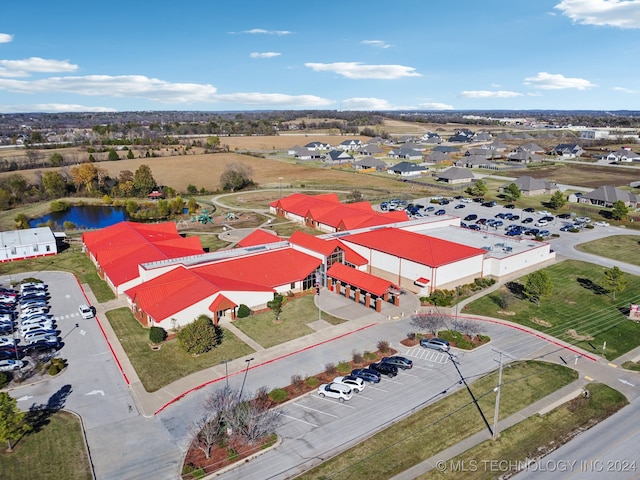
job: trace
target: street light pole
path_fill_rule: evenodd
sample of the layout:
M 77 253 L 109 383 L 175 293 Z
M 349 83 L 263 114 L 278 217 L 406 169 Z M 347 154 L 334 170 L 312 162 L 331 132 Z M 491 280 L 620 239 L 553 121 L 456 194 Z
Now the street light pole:
M 225 365 L 225 373 L 226 387 L 227 391 L 229 389 L 228 372 L 228 362 L 232 360 L 230 359 L 226 359 L 222 361 Z
M 498 435 L 498 428 L 497 426 L 498 422 L 499 408 L 501 389 L 502 383 L 503 361 L 503 357 L 506 356 L 512 359 L 514 358 L 505 352 L 494 349 L 491 349 L 500 355 L 498 360 L 499 364 L 498 384 L 494 391 L 496 391 L 496 400 L 494 413 L 493 430 L 492 439 L 497 441 Z
M 249 367 L 251 361 L 254 360 L 254 356 L 250 358 L 245 360 L 245 361 L 247 364 L 245 369 L 245 373 L 244 375 L 242 384 L 239 397 L 241 400 L 242 396 L 244 387 L 247 376 L 248 371 Z

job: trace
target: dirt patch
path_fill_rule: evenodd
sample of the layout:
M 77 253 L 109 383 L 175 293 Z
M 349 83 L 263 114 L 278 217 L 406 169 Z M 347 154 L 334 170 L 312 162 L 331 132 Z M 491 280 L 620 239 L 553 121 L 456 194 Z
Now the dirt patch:
M 532 320 L 531 321 L 536 324 L 545 327 L 552 327 L 552 324 L 546 321 L 534 317 L 530 319 Z
M 507 316 L 512 316 L 516 315 L 516 312 L 512 311 L 507 311 L 501 310 L 496 313 Z
M 565 333 L 573 339 L 580 341 L 590 341 L 594 339 L 595 338 L 589 335 L 582 335 L 578 334 L 576 330 L 572 329 L 570 329 Z

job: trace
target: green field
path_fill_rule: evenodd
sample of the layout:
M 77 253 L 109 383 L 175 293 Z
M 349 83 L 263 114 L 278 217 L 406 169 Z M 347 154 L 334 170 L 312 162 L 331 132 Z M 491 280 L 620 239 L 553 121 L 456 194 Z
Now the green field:
M 263 312 L 244 318 L 235 320 L 234 325 L 266 349 L 287 341 L 313 333 L 315 331 L 306 324 L 319 319 L 319 312 L 314 303 L 314 295 L 307 295 L 299 298 L 290 300 L 284 305 L 279 323 L 274 323 L 274 314 L 270 311 Z M 322 319 L 334 325 L 342 323 L 342 320 L 322 312 Z
M 63 411 L 49 415 L 41 428 L 34 430 L 22 438 L 15 446 L 13 452 L 9 453 L 5 452 L 4 448 L 0 449 L 0 478 L 10 480 L 89 480 L 93 478 L 79 419 L 73 414 Z
M 134 368 L 148 393 L 155 391 L 179 379 L 207 368 L 219 365 L 226 359 L 234 359 L 252 353 L 252 349 L 229 331 L 223 328 L 224 335 L 222 344 L 205 354 L 194 356 L 180 349 L 175 339 L 164 342 L 159 350 L 151 350 L 149 343 L 149 330 L 143 327 L 136 321 L 128 308 L 120 308 L 107 312 L 107 317 Z
M 425 460 L 481 430 L 486 428 L 466 389 L 460 389 L 445 399 L 429 405 L 352 448 L 296 478 L 304 480 L 333 478 L 338 472 L 341 478 L 369 480 L 375 471 L 375 478 L 390 478 Z M 575 380 L 578 374 L 566 367 L 542 362 L 524 362 L 504 370 L 500 407 L 500 418 L 504 418 Z M 472 383 L 471 387 L 485 415 L 492 415 L 495 402 L 494 388 L 497 382 L 497 373 L 494 372 Z
M 596 240 L 578 245 L 576 248 L 581 251 L 592 254 L 631 264 L 640 266 L 640 236 L 630 235 L 616 235 Z
M 640 345 L 640 324 L 627 319 L 626 314 L 630 303 L 638 303 L 640 299 L 640 277 L 625 275 L 628 282 L 626 290 L 617 294 L 615 300 L 602 287 L 604 268 L 598 265 L 570 260 L 566 260 L 544 269 L 550 275 L 553 285 L 553 292 L 551 296 L 542 300 L 539 306 L 510 292 L 508 286 L 504 286 L 498 291 L 485 296 L 469 304 L 465 310 L 465 314 L 475 314 L 500 318 L 521 324 L 541 331 L 596 354 L 603 354 L 602 347 L 606 341 L 605 357 L 609 359 L 614 359 Z M 514 283 L 524 284 L 527 277 L 522 277 Z M 504 301 L 508 302 L 505 309 L 498 305 Z

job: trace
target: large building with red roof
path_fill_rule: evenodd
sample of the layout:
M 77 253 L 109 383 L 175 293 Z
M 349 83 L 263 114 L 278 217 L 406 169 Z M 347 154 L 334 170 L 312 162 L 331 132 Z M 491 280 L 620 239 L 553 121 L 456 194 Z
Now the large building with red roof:
M 341 203 L 335 193 L 316 195 L 310 195 L 295 193 L 287 197 L 278 200 L 270 204 L 270 210 L 273 214 L 293 220 L 308 227 L 325 232 L 333 232 L 351 230 L 371 227 L 406 221 L 409 219 L 405 211 L 381 212 L 375 211 L 369 202 L 360 202 L 348 204 Z

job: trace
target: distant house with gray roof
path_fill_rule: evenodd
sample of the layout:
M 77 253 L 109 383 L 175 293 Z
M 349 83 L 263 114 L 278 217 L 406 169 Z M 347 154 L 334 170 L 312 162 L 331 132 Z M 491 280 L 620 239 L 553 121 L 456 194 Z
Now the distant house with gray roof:
M 332 150 L 326 154 L 324 158 L 324 163 L 338 164 L 351 163 L 355 161 L 354 157 L 346 152 L 339 150 Z
M 577 144 L 559 144 L 552 150 L 551 154 L 560 156 L 564 158 L 576 158 L 581 156 L 584 152 L 581 146 Z
M 498 190 L 502 193 L 506 187 L 514 183 L 518 188 L 523 196 L 531 196 L 556 193 L 559 189 L 556 183 L 550 181 L 545 179 L 537 179 L 530 176 L 522 176 L 511 182 L 506 183 L 500 186 Z
M 522 163 L 530 163 L 541 162 L 545 160 L 545 157 L 528 151 L 523 150 L 520 150 L 509 153 L 506 157 L 508 161 Z
M 456 184 L 471 183 L 475 178 L 473 173 L 469 170 L 465 168 L 452 167 L 438 174 L 437 181 L 452 184 Z
M 356 150 L 358 155 L 369 156 L 380 155 L 384 153 L 384 151 L 379 145 L 375 144 L 368 144 Z
M 448 154 L 438 151 L 431 151 L 431 152 L 423 156 L 423 160 L 428 163 L 440 163 L 444 161 L 450 161 L 451 159 Z
M 348 139 L 350 140 L 345 140 L 338 145 L 337 148 L 341 150 L 348 151 L 354 151 L 361 147 L 362 145 L 362 141 L 358 139 Z
M 387 172 L 390 174 L 394 174 L 402 176 L 416 176 L 427 172 L 427 168 L 410 162 L 404 161 L 390 167 L 388 167 Z
M 356 161 L 353 165 L 356 170 L 374 169 L 377 171 L 383 171 L 387 170 L 387 164 L 382 160 L 378 158 L 372 158 L 366 158 Z
M 303 146 L 312 151 L 326 151 L 331 149 L 332 148 L 330 144 L 325 143 L 317 141 L 313 141 Z
M 476 168 L 483 168 L 496 170 L 498 169 L 498 165 L 490 159 L 483 155 L 468 155 L 470 156 L 465 156 L 455 161 L 454 165 L 459 167 Z
M 579 203 L 585 203 L 604 207 L 611 208 L 616 201 L 623 201 L 627 207 L 636 208 L 640 201 L 638 195 L 625 191 L 613 186 L 602 186 L 590 192 L 584 193 L 578 200 Z
M 604 158 L 611 162 L 640 162 L 640 154 L 636 153 L 631 150 L 626 148 L 623 148 L 610 153 Z
M 307 148 L 296 145 L 291 149 L 288 152 L 289 155 L 301 160 L 309 160 L 322 158 L 322 153 L 315 151 L 310 150 Z
M 422 160 L 422 152 L 420 151 L 408 148 L 400 148 L 398 149 L 393 149 L 389 151 L 387 155 L 389 158 L 411 160 Z

